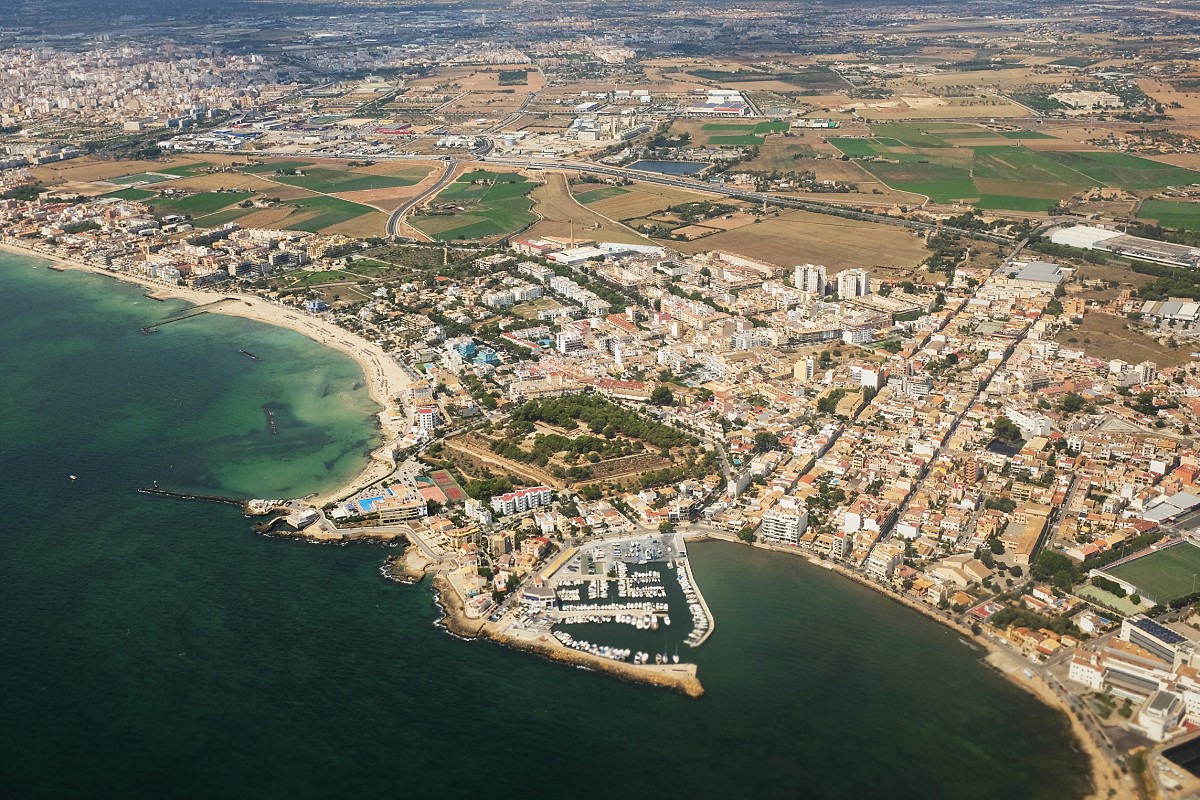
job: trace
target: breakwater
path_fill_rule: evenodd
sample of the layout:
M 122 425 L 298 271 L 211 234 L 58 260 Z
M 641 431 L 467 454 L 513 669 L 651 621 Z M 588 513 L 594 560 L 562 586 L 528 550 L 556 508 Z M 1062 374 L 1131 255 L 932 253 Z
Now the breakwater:
M 150 488 L 138 488 L 138 493 L 155 496 L 236 506 L 248 511 L 247 501 L 240 498 L 175 491 L 152 487 Z
M 145 334 L 155 333 L 158 329 L 166 325 L 181 321 L 210 312 L 227 303 L 237 302 L 237 298 L 225 297 L 214 301 L 200 305 L 194 306 L 157 322 L 142 327 L 141 331 Z
M 629 682 L 671 689 L 692 698 L 698 698 L 704 694 L 704 688 L 696 676 L 695 664 L 659 665 L 637 665 L 601 657 L 566 647 L 552 637 L 546 636 L 531 637 L 514 634 L 496 624 L 468 616 L 462 599 L 446 577 L 439 574 L 434 577 L 433 587 L 437 601 L 443 612 L 441 623 L 448 631 L 465 639 L 487 638 L 512 649 L 523 651 L 548 659 L 612 675 Z

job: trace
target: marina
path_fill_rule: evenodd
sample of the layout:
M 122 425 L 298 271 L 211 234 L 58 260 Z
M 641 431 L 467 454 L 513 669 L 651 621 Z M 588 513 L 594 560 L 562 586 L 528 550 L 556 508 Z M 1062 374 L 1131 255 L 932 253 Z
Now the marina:
M 682 536 L 657 534 L 596 541 L 583 545 L 573 557 L 557 567 L 545 580 L 554 591 L 554 607 L 534 614 L 527 624 L 548 626 L 556 639 L 567 647 L 602 657 L 637 664 L 679 664 L 679 646 L 697 647 L 707 639 L 713 628 L 712 617 L 692 578 Z

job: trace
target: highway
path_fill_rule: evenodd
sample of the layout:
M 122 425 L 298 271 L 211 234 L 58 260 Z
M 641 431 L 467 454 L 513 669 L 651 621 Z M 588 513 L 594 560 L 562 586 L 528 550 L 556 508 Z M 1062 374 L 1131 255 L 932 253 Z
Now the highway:
M 870 212 L 853 210 L 842 207 L 741 189 L 683 177 L 565 159 L 539 159 L 484 155 L 477 158 L 487 163 L 533 170 L 542 169 L 563 169 L 638 181 L 691 191 L 706 192 L 751 202 L 903 227 L 921 231 L 944 231 L 972 238 L 1006 244 L 1014 243 L 1014 237 L 905 219 Z
M 390 214 L 386 226 L 386 234 L 390 237 L 395 237 L 400 224 L 405 216 L 414 208 L 439 192 L 453 179 L 458 162 L 453 159 L 446 163 L 444 172 L 436 182 L 418 196 L 401 205 Z
M 683 177 L 569 159 L 501 156 L 491 155 L 493 145 L 488 139 L 476 152 L 448 160 L 447 176 L 459 161 L 473 161 L 528 170 L 559 169 L 636 181 L 690 191 L 707 193 L 755 203 L 901 227 L 920 232 L 945 232 L 970 238 L 1002 244 L 1015 244 L 1014 237 L 995 233 L 913 220 L 813 201 L 784 197 Z M 406 160 L 429 161 L 437 158 L 428 154 L 396 155 L 339 152 L 335 153 L 313 153 L 312 157 L 337 160 L 342 159 Z M 450 180 L 445 177 L 420 196 L 392 212 L 386 231 L 392 236 L 402 218 L 414 207 L 445 186 Z M 263 150 L 255 154 L 259 156 L 297 157 L 295 152 Z

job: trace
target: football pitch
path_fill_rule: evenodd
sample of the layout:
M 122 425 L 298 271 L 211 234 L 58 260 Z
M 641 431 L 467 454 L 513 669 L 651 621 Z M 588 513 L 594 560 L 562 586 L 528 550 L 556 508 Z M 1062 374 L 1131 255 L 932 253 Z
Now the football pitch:
M 1164 605 L 1173 599 L 1187 595 L 1200 588 L 1200 548 L 1187 542 L 1142 557 L 1116 567 L 1105 569 L 1105 573 L 1136 586 L 1144 596 Z

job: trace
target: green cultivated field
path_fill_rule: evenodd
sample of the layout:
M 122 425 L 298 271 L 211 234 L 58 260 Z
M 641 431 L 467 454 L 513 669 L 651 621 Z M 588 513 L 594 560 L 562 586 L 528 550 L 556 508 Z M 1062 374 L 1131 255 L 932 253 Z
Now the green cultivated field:
M 252 196 L 251 192 L 205 192 L 178 199 L 157 199 L 152 202 L 148 203 L 157 214 L 164 215 L 173 214 L 199 216 L 208 215 L 240 202 Z
M 701 127 L 702 141 L 697 143 L 718 146 L 755 146 L 763 144 L 763 135 L 770 133 L 781 133 L 788 130 L 789 122 L 782 120 L 755 123 L 725 122 L 704 123 Z
M 318 168 L 306 170 L 304 175 L 293 175 L 277 176 L 272 179 L 285 184 L 327 194 L 365 190 L 373 190 L 414 185 L 427 174 L 427 170 L 415 168 L 402 175 L 378 175 L 358 173 L 353 171 Z
M 1140 206 L 1137 215 L 1139 219 L 1150 220 L 1164 227 L 1195 231 L 1200 231 L 1200 203 L 1181 202 L 1162 200 L 1145 200 Z
M 261 210 L 257 208 L 244 208 L 233 207 L 225 210 L 195 218 L 193 221 L 198 226 L 210 228 L 215 228 L 230 222 L 236 221 L 252 213 Z
M 465 210 L 457 214 L 419 216 L 410 218 L 409 223 L 438 240 L 479 239 L 501 236 L 520 229 L 538 220 L 531 212 L 532 202 L 525 196 L 536 186 L 523 176 L 515 173 L 496 173 L 483 170 L 463 174 L 436 197 L 436 204 L 460 206 Z
M 317 215 L 308 219 L 285 225 L 288 229 L 318 232 L 324 229 L 375 211 L 373 208 L 332 197 L 316 196 L 289 201 L 285 204 L 294 207 L 301 211 L 318 211 Z
M 1074 153 L 1050 152 L 1045 156 L 1087 176 L 1095 182 L 1108 186 L 1119 187 L 1131 190 L 1147 190 L 1186 185 L 1200 182 L 1200 172 L 1195 171 L 1121 153 L 1101 152 Z
M 161 169 L 156 171 L 181 177 L 190 177 L 199 173 L 204 169 L 211 165 L 207 163 L 198 163 L 194 164 L 187 164 Z
M 281 161 L 256 165 L 244 166 L 239 169 L 243 172 L 253 174 L 272 173 L 278 170 L 299 169 L 312 166 L 312 162 L 294 161 Z
M 1058 138 L 1051 135 L 1037 131 L 1005 131 L 998 134 L 1007 139 L 1029 140 L 1034 139 L 1045 140 Z
M 866 157 L 870 157 L 879 154 L 872 145 L 874 144 L 874 139 L 865 139 L 845 137 L 832 137 L 827 140 L 846 155 L 859 158 Z
M 1165 605 L 1171 600 L 1192 593 L 1194 586 L 1200 589 L 1200 548 L 1187 542 L 1134 560 L 1116 567 L 1105 569 L 1106 573 L 1136 586 L 1143 596 Z
M 881 158 L 887 161 L 861 161 L 862 167 L 892 188 L 926 195 L 934 202 L 969 201 L 981 209 L 1042 212 L 1058 201 L 1090 187 L 1105 186 L 1141 191 L 1200 183 L 1200 172 L 1120 153 L 1036 151 L 1021 145 L 1018 140 L 1055 138 L 1041 132 L 994 132 L 961 123 L 889 123 L 872 125 L 873 138 L 830 137 L 828 141 L 849 157 L 859 159 Z M 1171 208 L 1159 209 L 1152 207 L 1146 219 L 1161 211 L 1174 218 Z M 1176 227 L 1187 227 L 1188 220 L 1176 220 Z
M 587 204 L 601 200 L 626 194 L 630 191 L 622 187 L 612 186 L 603 186 L 603 187 L 590 190 L 582 190 L 577 187 L 574 188 L 576 198 L 580 203 Z
M 130 188 L 107 193 L 100 196 L 108 198 L 116 198 L 133 201 L 139 201 L 147 198 L 156 196 L 155 192 L 142 189 Z

